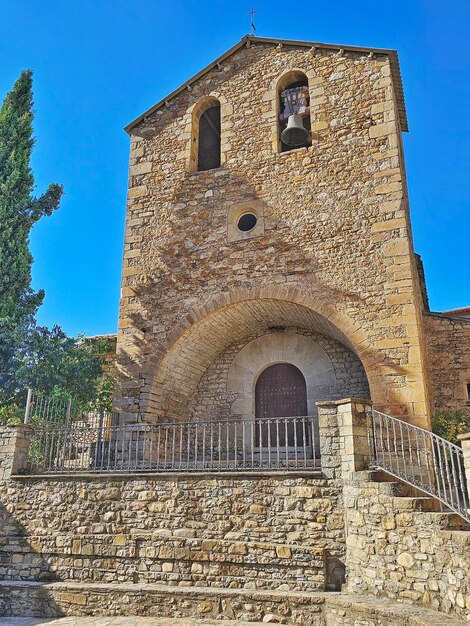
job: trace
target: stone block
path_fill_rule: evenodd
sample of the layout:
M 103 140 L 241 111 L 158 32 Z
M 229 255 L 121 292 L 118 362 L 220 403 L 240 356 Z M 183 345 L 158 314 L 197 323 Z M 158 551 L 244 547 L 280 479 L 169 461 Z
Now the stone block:
M 276 553 L 279 558 L 284 559 L 291 559 L 292 555 L 292 551 L 290 547 L 288 546 L 277 546 L 276 549 Z

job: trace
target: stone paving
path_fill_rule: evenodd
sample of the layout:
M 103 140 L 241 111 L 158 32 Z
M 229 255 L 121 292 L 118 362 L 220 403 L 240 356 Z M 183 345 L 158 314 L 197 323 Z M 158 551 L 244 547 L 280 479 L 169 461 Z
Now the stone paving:
M 249 625 L 245 622 L 226 620 L 223 621 L 210 619 L 205 619 L 201 620 L 188 618 L 177 618 L 173 619 L 169 618 L 149 617 L 64 617 L 56 618 L 18 617 L 0 617 L 0 626 L 257 626 L 257 623 L 251 621 Z

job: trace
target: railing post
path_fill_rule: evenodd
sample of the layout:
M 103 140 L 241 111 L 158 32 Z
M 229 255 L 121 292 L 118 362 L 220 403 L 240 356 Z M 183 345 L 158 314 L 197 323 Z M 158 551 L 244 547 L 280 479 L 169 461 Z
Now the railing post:
M 68 427 L 70 423 L 71 414 L 71 410 L 72 400 L 70 396 L 67 401 L 66 413 L 65 420 L 65 427 Z
M 31 426 L 23 424 L 11 425 L 0 426 L 0 480 L 7 480 L 13 475 L 20 473 L 26 469 L 29 443 L 32 430 Z
M 458 437 L 461 442 L 463 453 L 463 460 L 464 464 L 465 476 L 467 491 L 468 496 L 470 496 L 470 432 L 463 434 Z
M 344 480 L 352 480 L 356 471 L 368 468 L 370 457 L 370 451 L 368 437 L 368 426 L 367 422 L 372 406 L 371 400 L 349 398 L 343 400 L 317 403 L 319 410 L 319 423 L 322 469 L 333 473 L 332 477 L 340 477 Z
M 32 399 L 32 389 L 28 387 L 27 394 L 27 398 L 26 403 L 24 420 L 24 424 L 27 424 L 30 420 L 30 415 Z

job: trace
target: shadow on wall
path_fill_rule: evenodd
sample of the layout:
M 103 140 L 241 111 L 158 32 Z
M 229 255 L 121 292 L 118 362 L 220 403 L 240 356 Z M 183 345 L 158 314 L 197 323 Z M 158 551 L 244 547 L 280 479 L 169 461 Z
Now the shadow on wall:
M 58 580 L 51 562 L 34 548 L 35 538 L 29 534 L 28 530 L 14 519 L 14 513 L 19 506 L 24 510 L 29 508 L 28 503 L 11 497 L 10 488 L 13 481 L 9 480 L 0 480 L 0 617 L 59 617 L 65 614 L 56 603 L 50 593 L 39 585 L 34 590 L 34 594 L 25 589 L 24 581 L 42 583 L 48 583 Z M 41 527 L 40 531 L 43 537 L 50 533 L 50 529 Z
M 151 224 L 156 237 L 146 242 L 147 254 L 153 265 L 128 279 L 127 294 L 129 308 L 122 316 L 128 320 L 128 327 L 121 330 L 118 360 L 119 373 L 124 380 L 121 401 L 123 411 L 149 413 L 156 417 L 178 417 L 179 405 L 185 405 L 204 374 L 201 363 L 192 363 L 186 370 L 192 370 L 191 390 L 180 403 L 176 398 L 185 385 L 177 384 L 171 398 L 164 400 L 164 406 L 155 406 L 162 392 L 159 374 L 163 360 L 175 344 L 179 334 L 183 337 L 199 320 L 194 318 L 195 311 L 210 306 L 210 301 L 235 292 L 247 292 L 266 285 L 284 287 L 291 284 L 352 321 L 364 319 L 365 302 L 361 292 L 342 286 L 348 282 L 348 272 L 344 270 L 340 281 L 332 268 L 318 264 L 314 240 L 313 223 L 309 222 L 301 229 L 293 227 L 296 223 L 292 203 L 282 196 L 271 202 L 262 199 L 254 183 L 223 168 L 186 176 L 174 190 L 171 213 L 156 213 Z M 227 243 L 227 214 L 231 204 L 250 201 L 264 203 L 265 232 L 261 236 L 248 240 Z M 389 377 L 392 373 L 404 383 L 406 371 L 401 364 L 404 358 L 402 354 L 393 357 L 369 345 L 361 354 L 368 376 L 378 364 L 386 364 Z M 196 210 L 188 201 L 208 189 L 216 189 L 222 180 L 223 194 L 218 194 L 217 201 L 211 196 L 200 201 Z M 394 414 L 406 414 L 406 407 L 401 405 L 394 385 L 387 388 L 388 405 L 394 406 Z M 236 341 L 248 336 L 254 330 L 240 327 L 220 344 L 219 351 Z M 219 338 L 215 332 L 196 348 L 202 351 L 211 351 Z M 336 236 L 330 229 L 341 229 L 341 224 L 330 224 L 328 232 L 322 235 L 331 239 Z M 283 324 L 282 318 L 273 320 L 272 324 Z M 253 268 L 259 266 L 265 269 L 254 273 Z M 130 261 L 135 264 L 141 263 L 137 258 Z M 174 376 L 175 368 L 166 376 Z

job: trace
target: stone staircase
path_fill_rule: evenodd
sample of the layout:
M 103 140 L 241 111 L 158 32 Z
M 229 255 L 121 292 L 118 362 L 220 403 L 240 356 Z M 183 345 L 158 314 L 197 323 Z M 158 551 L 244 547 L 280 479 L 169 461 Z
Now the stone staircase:
M 374 469 L 356 472 L 356 478 L 357 482 L 369 482 L 379 484 L 382 494 L 392 497 L 393 509 L 399 513 L 407 512 L 413 515 L 418 514 L 422 521 L 425 513 L 430 526 L 445 530 L 470 531 L 470 524 L 458 514 L 448 509 L 438 500 L 422 492 L 418 488 L 402 482 L 382 469 Z
M 200 538 L 188 529 L 161 529 L 113 534 L 95 524 L 93 533 L 83 534 L 48 532 L 42 535 L 26 536 L 13 524 L 6 524 L 0 541 L 0 615 L 83 616 L 139 616 L 176 619 L 184 626 L 192 619 L 199 618 L 204 626 L 212 620 L 229 625 L 279 623 L 288 625 L 319 626 L 357 623 L 347 618 L 353 605 L 360 619 L 368 619 L 368 624 L 457 626 L 466 623 L 455 615 L 450 617 L 422 608 L 394 605 L 388 599 L 376 600 L 325 592 L 326 553 L 319 545 L 265 541 L 240 540 L 240 535 L 227 533 L 224 538 Z M 440 503 L 381 471 L 373 470 L 356 473 L 356 482 L 367 484 L 390 501 L 397 515 L 405 515 L 412 522 L 452 532 L 468 532 L 468 525 L 458 514 L 441 510 Z M 400 615 L 400 622 L 394 621 L 393 615 Z
M 321 471 L 146 475 L 137 474 L 121 475 L 14 476 L 0 482 L 0 616 L 134 616 L 178 620 L 185 626 L 195 619 L 237 624 L 281 623 L 290 626 L 432 626 L 465 625 L 465 603 L 470 601 L 468 549 L 470 545 L 468 524 L 458 515 L 442 508 L 439 502 L 379 470 L 353 472 L 350 457 L 340 460 L 349 448 L 333 428 L 329 447 L 324 446 Z M 340 593 L 336 591 L 344 580 L 344 563 L 348 569 L 347 580 Z

